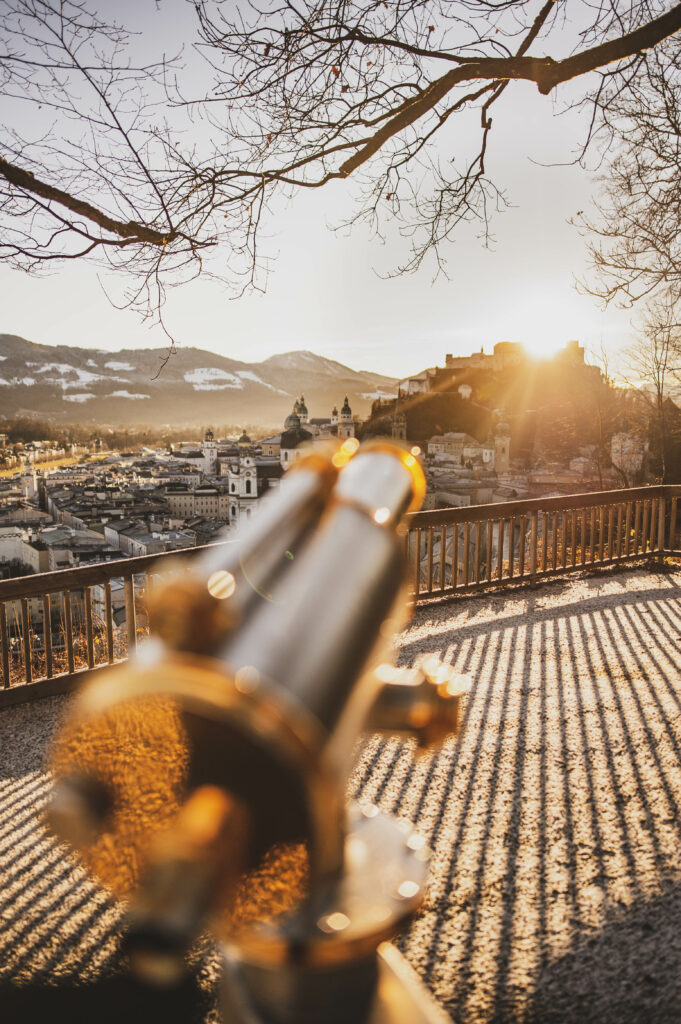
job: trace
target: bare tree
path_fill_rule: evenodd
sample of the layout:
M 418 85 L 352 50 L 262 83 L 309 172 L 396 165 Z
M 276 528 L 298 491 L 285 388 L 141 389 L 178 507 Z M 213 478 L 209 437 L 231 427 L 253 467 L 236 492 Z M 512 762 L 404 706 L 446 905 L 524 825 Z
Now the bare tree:
M 281 196 L 352 177 L 357 179 L 357 218 L 364 218 L 379 232 L 385 217 L 395 217 L 411 239 L 411 252 L 400 270 L 416 269 L 430 253 L 442 267 L 442 245 L 463 221 L 477 222 L 486 238 L 490 213 L 505 201 L 501 185 L 486 172 L 493 111 L 513 80 L 534 83 L 542 95 L 582 75 L 593 116 L 602 120 L 606 94 L 636 97 L 639 77 L 650 66 L 646 53 L 681 28 L 681 6 L 659 0 L 429 0 L 195 0 L 197 41 L 176 60 L 150 53 L 148 62 L 132 59 L 141 46 L 123 27 L 99 14 L 96 0 L 2 0 L 0 95 L 9 120 L 0 140 L 0 257 L 31 271 L 58 260 L 93 257 L 132 275 L 127 300 L 149 311 L 161 307 L 164 286 L 210 268 L 231 280 L 255 284 L 263 267 L 259 237 L 266 217 Z M 466 144 L 476 123 L 475 142 L 467 153 Z
M 623 377 L 628 386 L 635 389 L 647 408 L 660 455 L 661 483 L 669 483 L 668 453 L 670 440 L 669 414 L 670 388 L 681 380 L 681 327 L 674 298 L 668 294 L 649 303 L 643 320 L 641 336 L 625 353 L 623 363 Z
M 209 197 L 196 190 L 196 170 L 179 154 L 164 113 L 165 79 L 180 64 L 162 54 L 155 61 L 133 62 L 133 37 L 119 24 L 101 17 L 87 0 L 2 0 L 0 86 L 5 125 L 0 135 L 0 260 L 30 272 L 52 266 L 55 262 L 91 257 L 108 267 L 129 272 L 125 302 L 151 313 L 163 304 L 164 280 L 201 271 L 204 252 L 217 242 Z
M 590 234 L 589 247 L 594 273 L 585 288 L 608 303 L 614 300 L 627 306 L 659 291 L 678 300 L 681 289 L 681 41 L 676 38 L 666 41 L 642 60 L 636 78 L 625 91 L 606 90 L 600 98 L 607 138 L 612 154 L 601 180 L 602 190 L 592 215 L 582 217 L 581 224 Z
M 609 445 L 617 418 L 617 398 L 610 372 L 610 357 L 605 345 L 602 340 L 598 348 L 590 354 L 589 362 L 600 369 L 600 374 L 591 374 L 587 379 L 586 385 L 588 402 L 591 407 L 589 411 L 594 415 L 595 439 L 593 461 L 599 481 L 599 490 L 603 489 L 603 470 L 612 464 L 609 449 Z M 622 486 L 628 486 L 626 475 L 619 467 L 615 467 L 622 478 Z

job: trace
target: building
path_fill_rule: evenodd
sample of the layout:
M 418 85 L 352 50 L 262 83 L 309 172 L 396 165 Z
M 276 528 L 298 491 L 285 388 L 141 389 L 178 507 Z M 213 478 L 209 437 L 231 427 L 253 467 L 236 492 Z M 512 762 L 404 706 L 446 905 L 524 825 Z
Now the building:
M 347 394 L 340 411 L 334 406 L 329 417 L 315 418 L 310 418 L 308 410 L 303 395 L 294 404 L 292 411 L 286 419 L 284 425 L 285 429 L 301 427 L 309 436 L 311 441 L 315 441 L 336 438 L 343 440 L 355 436 L 356 427 Z M 274 454 L 274 449 L 278 443 L 281 452 L 283 434 L 263 441 L 263 456 L 267 445 L 268 453 Z M 291 462 L 290 456 L 285 460 L 282 454 L 282 464 Z
M 611 463 L 624 474 L 629 481 L 635 477 L 643 471 L 645 460 L 649 445 L 634 435 L 626 432 L 614 433 L 611 439 Z
M 304 445 L 312 443 L 314 436 L 312 432 L 303 428 L 298 414 L 292 413 L 286 418 L 285 427 L 280 437 L 280 461 L 283 468 L 288 469 L 292 463 L 298 459 L 302 453 L 301 449 Z
M 394 413 L 392 419 L 392 424 L 391 435 L 394 440 L 406 442 L 407 438 L 407 422 L 405 412 L 396 403 Z
M 503 418 L 496 426 L 494 440 L 494 468 L 498 474 L 503 474 L 508 473 L 510 466 L 510 426 Z
M 301 450 L 305 444 L 336 438 L 342 440 L 356 436 L 356 426 L 347 395 L 339 412 L 335 405 L 329 418 L 310 418 L 303 395 L 294 404 L 292 411 L 286 418 L 282 433 L 273 438 L 266 439 L 262 444 L 263 453 L 274 454 L 277 449 L 282 468 L 287 469 L 301 454 Z
M 494 463 L 495 448 L 490 444 L 478 442 L 475 438 L 465 433 L 457 432 L 448 432 L 442 435 L 434 435 L 427 443 L 427 455 L 437 457 L 459 466 L 464 466 L 478 462 L 488 468 L 495 468 Z

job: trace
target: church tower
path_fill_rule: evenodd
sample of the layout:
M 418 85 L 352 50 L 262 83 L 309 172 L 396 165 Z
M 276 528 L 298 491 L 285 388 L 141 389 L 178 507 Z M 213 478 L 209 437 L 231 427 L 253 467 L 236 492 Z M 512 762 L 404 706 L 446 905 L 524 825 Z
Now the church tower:
M 396 407 L 392 420 L 392 439 L 400 441 L 407 441 L 407 425 L 405 413 L 398 407 Z
M 340 412 L 338 427 L 338 438 L 345 439 L 354 436 L 355 429 L 352 417 L 352 412 L 348 400 L 347 394 L 345 400 Z
M 217 462 L 218 454 L 218 446 L 211 429 L 205 431 L 205 437 L 202 443 L 202 451 L 204 459 L 204 473 L 207 475 L 213 475 L 217 474 L 218 468 Z
M 28 457 L 25 462 L 24 470 L 20 478 L 20 483 L 23 497 L 28 500 L 34 500 L 37 494 L 37 480 L 35 471 L 31 465 Z
M 498 475 L 508 473 L 510 466 L 510 428 L 508 423 L 502 419 L 497 425 L 495 430 L 494 445 L 495 454 L 494 461 L 494 467 Z

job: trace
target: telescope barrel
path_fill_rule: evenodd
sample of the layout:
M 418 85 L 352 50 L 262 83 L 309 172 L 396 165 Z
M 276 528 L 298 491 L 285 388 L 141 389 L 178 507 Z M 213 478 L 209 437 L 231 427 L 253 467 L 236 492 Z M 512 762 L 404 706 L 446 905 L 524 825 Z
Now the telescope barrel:
M 332 503 L 319 529 L 290 568 L 278 594 L 278 600 L 260 608 L 219 653 L 233 672 L 247 665 L 293 694 L 329 733 L 333 731 L 373 650 L 384 649 L 381 630 L 389 621 L 404 586 L 403 545 L 394 528 L 414 498 L 413 456 L 397 457 L 397 450 L 371 450 L 357 455 L 345 469 L 333 493 Z
M 252 606 L 272 597 L 294 554 L 317 525 L 328 501 L 338 470 L 333 464 L 330 451 L 310 454 L 293 467 L 279 493 L 264 499 L 258 513 L 243 526 L 237 541 L 214 545 L 192 564 L 177 560 L 181 575 L 172 583 L 163 582 L 152 590 L 149 603 L 150 630 L 172 649 L 206 654 L 245 618 Z

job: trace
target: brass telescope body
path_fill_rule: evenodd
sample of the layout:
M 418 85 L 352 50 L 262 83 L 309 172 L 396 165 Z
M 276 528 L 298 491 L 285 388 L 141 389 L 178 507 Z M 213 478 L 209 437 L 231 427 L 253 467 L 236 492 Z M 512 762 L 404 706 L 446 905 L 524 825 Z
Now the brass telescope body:
M 465 682 L 438 661 L 414 670 L 397 670 L 388 660 L 392 639 L 407 619 L 404 515 L 421 504 L 426 485 L 416 455 L 388 443 L 358 447 L 354 440 L 306 455 L 285 476 L 279 493 L 268 499 L 235 543 L 218 545 L 153 587 L 149 600 L 150 637 L 134 659 L 82 690 L 52 753 L 56 782 L 47 818 L 56 833 L 73 844 L 88 868 L 129 905 L 125 943 L 133 970 L 158 984 L 176 978 L 188 947 L 206 925 L 218 937 L 224 951 L 223 1018 L 236 1024 L 306 1024 L 352 1020 L 369 1024 L 446 1021 L 395 948 L 384 944 L 415 914 L 423 897 L 429 854 L 421 836 L 372 806 L 347 805 L 345 791 L 357 738 L 367 730 L 416 736 L 418 747 L 432 747 L 458 729 Z

